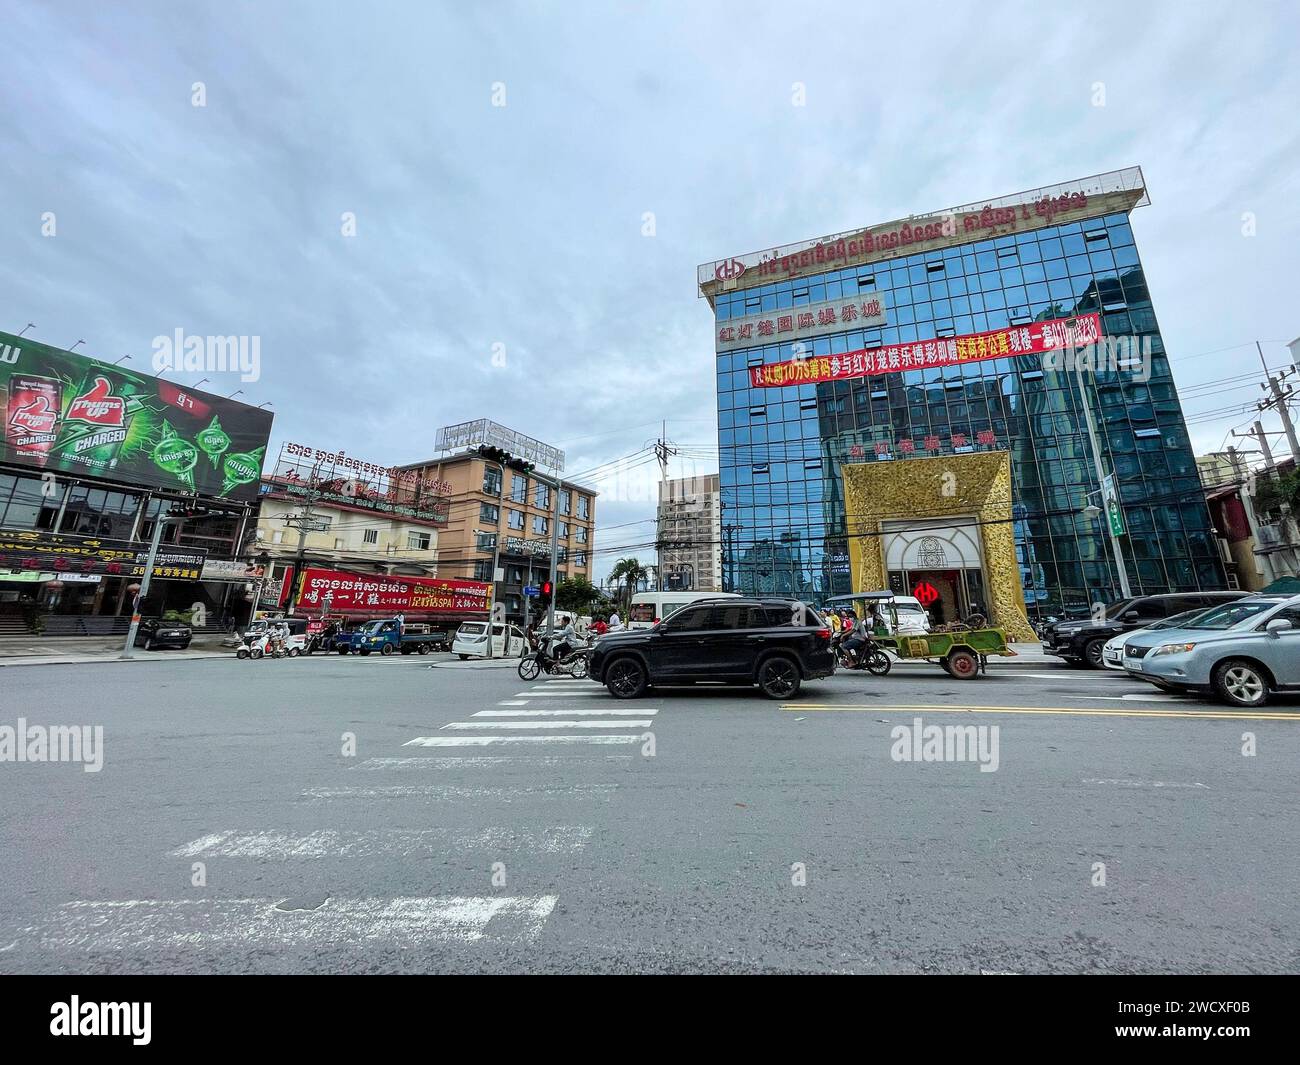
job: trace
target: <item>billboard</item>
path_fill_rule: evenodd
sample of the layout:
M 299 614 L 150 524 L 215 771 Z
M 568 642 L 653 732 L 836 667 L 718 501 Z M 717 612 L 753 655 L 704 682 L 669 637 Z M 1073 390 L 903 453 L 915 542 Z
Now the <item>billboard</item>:
M 436 440 L 437 450 L 444 451 L 480 445 L 488 445 L 498 447 L 514 456 L 558 472 L 563 471 L 565 463 L 565 451 L 486 419 L 479 419 L 440 428 Z
M 0 331 L 0 408 L 5 420 L 0 459 L 39 470 L 109 478 L 137 485 L 240 501 L 256 499 L 273 413 L 68 352 Z
M 265 487 L 266 494 L 292 496 L 317 502 L 367 510 L 395 518 L 406 518 L 443 525 L 447 524 L 452 488 L 446 481 L 421 478 L 418 471 L 362 461 L 341 451 L 335 452 L 290 442 L 284 444 Z
M 452 579 L 358 574 L 312 567 L 306 570 L 297 606 L 302 613 L 314 613 L 319 610 L 332 614 L 360 614 L 375 615 L 403 613 L 457 615 L 469 613 L 487 614 L 489 585 L 485 582 Z

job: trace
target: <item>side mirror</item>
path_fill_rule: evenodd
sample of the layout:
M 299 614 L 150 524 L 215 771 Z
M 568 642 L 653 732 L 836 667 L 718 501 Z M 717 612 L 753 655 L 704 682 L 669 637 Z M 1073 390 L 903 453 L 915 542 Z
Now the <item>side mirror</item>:
M 1277 618 L 1268 622 L 1265 628 L 1266 632 L 1275 637 L 1281 632 L 1293 629 L 1293 624 L 1289 619 L 1283 618 Z
M 1136 610 L 1131 610 L 1123 614 L 1121 620 L 1130 621 L 1138 620 L 1140 615 Z

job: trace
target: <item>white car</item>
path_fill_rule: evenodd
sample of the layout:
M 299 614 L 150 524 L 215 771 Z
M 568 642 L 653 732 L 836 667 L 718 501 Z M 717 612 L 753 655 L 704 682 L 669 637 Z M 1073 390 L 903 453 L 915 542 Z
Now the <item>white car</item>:
M 931 630 L 929 615 L 918 599 L 912 596 L 895 596 L 893 602 L 897 611 L 898 627 L 896 635 L 927 635 Z
M 1137 634 L 1179 627 L 1196 617 L 1209 611 L 1202 607 L 1166 618 L 1137 630 L 1129 630 L 1114 637 L 1107 641 L 1102 650 L 1101 664 L 1107 669 L 1122 672 L 1126 671 L 1123 661 L 1123 650 L 1125 642 Z
M 451 649 L 462 661 L 472 657 L 487 658 L 487 622 L 464 622 L 455 633 Z M 492 626 L 492 657 L 503 658 L 521 658 L 525 652 L 526 642 L 522 631 L 515 626 L 496 623 Z

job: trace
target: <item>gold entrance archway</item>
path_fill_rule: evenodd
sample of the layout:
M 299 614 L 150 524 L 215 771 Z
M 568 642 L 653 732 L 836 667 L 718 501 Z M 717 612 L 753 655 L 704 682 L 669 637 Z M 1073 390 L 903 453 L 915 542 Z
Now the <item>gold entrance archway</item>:
M 842 465 L 852 586 L 855 592 L 889 588 L 885 557 L 884 524 L 902 521 L 944 520 L 978 526 L 990 622 L 1006 630 L 1011 641 L 1031 641 L 1035 638 L 1026 613 L 1012 525 L 1012 484 L 1009 452 L 1002 451 L 984 452 Z

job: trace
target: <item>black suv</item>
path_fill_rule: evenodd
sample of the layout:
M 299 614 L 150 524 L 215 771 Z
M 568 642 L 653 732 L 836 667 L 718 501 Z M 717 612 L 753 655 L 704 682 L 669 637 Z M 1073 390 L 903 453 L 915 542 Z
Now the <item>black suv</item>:
M 1103 668 L 1102 651 L 1107 641 L 1123 633 L 1148 626 L 1154 622 L 1188 611 L 1216 606 L 1242 598 L 1249 593 L 1244 591 L 1208 591 L 1141 596 L 1120 601 L 1105 608 L 1104 620 L 1063 621 L 1048 626 L 1043 630 L 1042 645 L 1045 652 L 1063 659 L 1072 666 Z
M 772 699 L 789 699 L 797 693 L 803 680 L 830 676 L 835 669 L 830 630 L 816 612 L 796 600 L 781 598 L 730 597 L 700 600 L 679 609 L 652 628 L 604 635 L 596 642 L 589 659 L 589 677 L 605 685 L 616 698 L 636 698 L 652 684 L 668 685 L 712 681 L 757 686 Z

